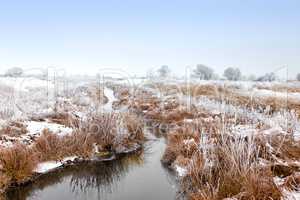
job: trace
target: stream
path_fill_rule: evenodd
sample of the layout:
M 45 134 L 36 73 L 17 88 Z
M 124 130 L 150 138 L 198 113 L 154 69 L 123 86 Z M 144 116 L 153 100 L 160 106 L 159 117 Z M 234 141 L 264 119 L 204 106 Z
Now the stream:
M 107 162 L 91 163 L 87 163 L 69 167 L 48 175 L 44 175 L 32 184 L 9 191 L 7 195 L 8 200 L 57 200 L 61 199 L 66 200 L 142 200 L 172 200 L 176 199 L 176 185 L 175 176 L 167 169 L 162 166 L 160 160 L 165 148 L 165 142 L 163 138 L 157 138 L 146 143 L 145 148 L 143 151 L 130 155 L 128 155 L 116 160 Z

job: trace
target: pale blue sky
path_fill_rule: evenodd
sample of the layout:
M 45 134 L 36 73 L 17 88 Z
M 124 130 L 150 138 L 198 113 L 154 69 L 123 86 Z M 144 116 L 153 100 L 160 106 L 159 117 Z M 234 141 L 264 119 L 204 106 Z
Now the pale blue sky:
M 283 65 L 288 65 L 291 73 L 300 72 L 300 0 L 223 0 L 192 1 L 188 0 L 148 0 L 123 0 L 73 1 L 53 0 L 49 1 L 15 0 L 6 1 L 0 0 L 0 69 L 16 66 L 28 68 L 53 66 L 65 68 L 71 73 L 92 73 L 101 68 L 122 68 L 130 73 L 143 74 L 150 68 L 167 64 L 176 74 L 183 74 L 185 66 L 194 66 L 198 63 L 202 63 L 212 67 L 220 73 L 228 66 L 240 67 L 245 74 L 250 73 L 260 74 L 271 71 Z

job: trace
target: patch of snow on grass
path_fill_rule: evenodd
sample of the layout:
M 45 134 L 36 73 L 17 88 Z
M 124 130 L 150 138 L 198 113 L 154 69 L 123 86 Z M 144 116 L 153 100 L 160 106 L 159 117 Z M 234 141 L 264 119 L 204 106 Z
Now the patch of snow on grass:
M 263 97 L 271 97 L 282 98 L 286 98 L 298 100 L 300 99 L 300 94 L 298 93 L 292 93 L 287 91 L 285 92 L 281 92 L 269 90 L 263 89 L 254 89 L 253 92 L 254 96 Z
M 186 145 L 194 144 L 195 142 L 195 140 L 193 139 L 186 139 L 188 140 L 184 140 L 183 143 Z
M 175 169 L 177 173 L 180 177 L 185 176 L 185 175 L 187 172 L 188 171 L 184 168 L 177 165 L 175 165 Z
M 245 137 L 254 135 L 257 131 L 255 127 L 256 126 L 250 125 L 236 125 L 238 126 L 234 126 L 232 130 L 232 132 L 234 135 L 238 135 L 242 137 Z
M 44 129 L 49 129 L 49 131 L 50 131 L 61 136 L 68 135 L 70 135 L 71 134 L 73 130 L 70 128 L 63 125 L 53 123 L 43 122 L 29 121 L 24 123 L 27 127 L 28 133 L 30 135 L 34 135 L 41 134 Z

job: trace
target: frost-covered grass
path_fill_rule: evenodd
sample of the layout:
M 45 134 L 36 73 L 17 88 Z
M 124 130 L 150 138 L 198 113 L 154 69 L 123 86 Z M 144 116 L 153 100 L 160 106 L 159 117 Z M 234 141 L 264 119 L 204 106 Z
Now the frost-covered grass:
M 34 169 L 37 163 L 37 159 L 36 155 L 32 149 L 28 148 L 25 145 L 17 144 L 9 148 L 3 149 L 0 150 L 0 154 L 1 172 L 6 176 L 9 181 L 6 182 L 8 183 L 13 182 L 17 183 L 23 181 L 32 175 Z
M 15 87 L 10 80 L 3 81 L 6 85 L 0 83 L 0 99 L 4 106 L 0 110 L 0 142 L 1 152 L 15 152 L 16 145 L 24 145 L 25 155 L 22 161 L 26 165 L 26 151 L 31 152 L 37 162 L 28 167 L 26 178 L 33 172 L 43 173 L 62 166 L 67 158 L 77 158 L 92 159 L 96 155 L 105 155 L 110 152 L 126 153 L 145 142 L 144 125 L 150 125 L 153 131 L 166 136 L 167 146 L 161 161 L 167 166 L 175 170 L 181 183 L 181 190 L 192 200 L 216 200 L 228 198 L 259 200 L 289 198 L 293 194 L 297 195 L 296 191 L 299 184 L 295 179 L 295 174 L 300 170 L 300 148 L 299 144 L 300 128 L 299 117 L 300 111 L 298 84 L 213 81 L 194 81 L 190 84 L 175 79 L 166 84 L 159 80 L 152 81 L 146 80 L 138 81 L 139 85 L 131 85 L 121 80 L 116 81 L 112 79 L 109 83 L 101 84 L 94 80 L 80 82 L 74 81 L 69 88 L 54 88 L 46 81 L 34 81 L 22 87 Z M 3 158 L 0 164 L 2 169 L 11 167 L 17 171 L 21 169 L 12 162 L 7 162 Z M 1 169 L 0 185 L 13 177 L 24 177 L 16 175 L 8 175 Z M 281 185 L 276 182 L 276 176 L 286 183 Z M 23 124 L 27 131 L 22 131 L 22 126 L 12 123 L 17 122 Z M 293 94 L 287 94 L 285 90 Z
M 0 142 L 0 191 L 8 185 L 21 183 L 31 178 L 34 173 L 45 173 L 61 166 L 66 162 L 71 161 L 67 158 L 75 158 L 87 160 L 93 160 L 100 156 L 111 154 L 128 153 L 136 150 L 141 147 L 145 140 L 142 120 L 139 119 L 136 114 L 129 112 L 114 112 L 113 103 L 116 99 L 114 95 L 114 91 L 103 85 L 96 84 L 92 81 L 84 84 L 74 84 L 69 89 L 49 86 L 50 82 L 42 80 L 32 80 L 22 84 L 24 80 L 7 78 L 2 80 L 6 85 L 0 82 L 0 91 L 1 101 L 4 100 L 1 105 Z
M 288 198 L 285 191 L 287 187 L 277 185 L 272 178 L 279 176 L 289 177 L 298 170 L 300 157 L 299 153 L 300 147 L 298 143 L 299 127 L 299 116 L 298 103 L 291 99 L 286 105 L 283 93 L 274 97 L 272 91 L 261 91 L 261 89 L 255 89 L 255 84 L 244 85 L 234 84 L 215 84 L 207 83 L 193 84 L 192 87 L 182 84 L 177 85 L 161 84 L 155 87 L 151 86 L 152 91 L 156 91 L 158 99 L 151 97 L 141 100 L 136 98 L 134 108 L 156 124 L 163 124 L 168 127 L 167 132 L 167 147 L 161 161 L 176 171 L 182 182 L 182 190 L 192 199 L 222 199 L 226 198 L 245 199 L 277 199 Z M 184 104 L 193 115 L 184 115 L 181 111 Z M 168 107 L 170 98 L 175 96 L 175 106 Z M 254 89 L 256 94 L 249 92 Z M 171 114 L 176 112 L 178 115 Z M 297 194 L 294 192 L 288 194 Z

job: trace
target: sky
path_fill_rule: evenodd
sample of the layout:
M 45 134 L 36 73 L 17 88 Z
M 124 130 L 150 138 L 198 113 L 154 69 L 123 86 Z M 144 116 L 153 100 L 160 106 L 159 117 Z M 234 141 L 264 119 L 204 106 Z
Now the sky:
M 281 71 L 288 71 L 291 77 L 300 71 L 300 0 L 293 0 L 196 0 L 99 0 L 95 1 L 87 0 L 53 0 L 49 1 L 17 0 L 4 1 L 0 0 L 0 72 L 12 67 L 22 67 L 26 69 L 45 67 L 65 68 L 68 73 L 92 74 L 102 69 L 120 69 L 131 74 L 144 75 L 149 69 L 158 68 L 162 65 L 168 65 L 174 74 L 183 75 L 188 67 L 192 69 L 198 64 L 204 64 L 213 68 L 220 75 L 226 67 L 239 67 L 244 75 L 254 74 L 258 75 L 275 71 L 279 68 L 284 67 Z

